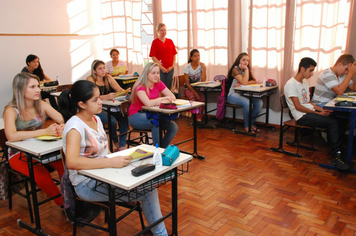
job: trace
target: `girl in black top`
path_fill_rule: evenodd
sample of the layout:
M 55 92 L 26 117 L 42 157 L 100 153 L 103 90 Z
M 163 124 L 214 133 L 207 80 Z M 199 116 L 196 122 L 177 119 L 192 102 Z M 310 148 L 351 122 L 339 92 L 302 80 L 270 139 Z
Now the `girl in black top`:
M 116 96 L 116 92 L 122 91 L 125 89 L 122 89 L 115 79 L 110 76 L 106 74 L 105 65 L 104 61 L 98 60 L 94 60 L 92 64 L 91 71 L 91 75 L 86 79 L 96 84 L 99 88 L 100 94 L 100 100 L 113 100 Z M 111 110 L 111 128 L 110 132 L 112 135 L 111 139 L 116 147 L 118 151 L 123 149 L 126 144 L 127 133 L 128 127 L 128 122 L 127 118 L 124 118 L 120 110 L 113 110 L 113 107 Z M 96 115 L 99 116 L 103 123 L 108 124 L 108 116 L 107 112 L 103 109 L 101 113 Z M 119 141 L 116 130 L 117 126 L 117 121 L 119 124 L 119 130 L 120 134 L 120 141 Z
M 36 75 L 40 80 L 40 82 L 41 86 L 44 82 L 48 82 L 52 81 L 48 76 L 44 74 L 43 70 L 40 63 L 39 58 L 38 56 L 31 54 L 27 56 L 26 61 L 26 65 L 22 70 L 21 72 L 25 72 L 30 73 Z M 56 101 L 54 97 L 47 92 L 43 91 L 41 91 L 41 98 L 44 99 L 48 98 L 52 107 L 58 110 L 57 102 Z

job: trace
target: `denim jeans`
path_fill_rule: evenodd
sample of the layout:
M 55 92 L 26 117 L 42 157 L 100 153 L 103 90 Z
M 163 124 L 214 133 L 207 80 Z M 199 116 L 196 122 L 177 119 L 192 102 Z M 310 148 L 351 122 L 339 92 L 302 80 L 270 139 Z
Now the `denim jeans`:
M 117 130 L 117 122 L 119 123 L 119 127 L 120 137 L 119 147 L 125 147 L 126 144 L 127 134 L 125 134 L 128 130 L 128 119 L 123 117 L 121 112 L 111 112 L 111 128 L 110 132 L 112 136 L 109 138 L 115 143 L 119 142 L 118 141 Z M 101 119 L 102 123 L 107 124 L 108 124 L 108 116 L 107 112 L 103 110 L 100 114 L 95 114 Z M 124 134 L 125 135 L 120 135 L 123 134 Z
M 230 94 L 227 98 L 227 102 L 231 104 L 242 106 L 243 108 L 244 128 L 249 127 L 249 106 L 250 102 L 249 98 L 246 97 L 238 93 L 232 93 L 234 94 Z M 252 101 L 253 105 L 252 113 L 252 117 L 256 117 L 260 112 L 262 108 L 263 104 L 263 101 L 259 98 L 252 97 Z M 255 123 L 256 118 L 252 118 L 251 123 L 252 127 Z
M 160 147 L 164 148 L 168 146 L 171 141 L 175 136 L 178 130 L 178 128 L 177 124 L 173 121 L 168 120 L 164 120 L 162 124 L 160 124 L 162 128 L 162 130 L 166 130 L 167 131 L 162 140 L 162 143 L 160 143 L 159 136 L 159 127 L 155 126 L 154 124 L 150 122 L 150 120 L 146 118 L 146 113 L 144 112 L 139 112 L 129 116 L 128 121 L 129 119 L 129 124 L 135 129 L 147 130 L 151 130 L 153 142 L 154 146 L 157 142 Z
M 168 73 L 163 73 L 160 69 L 160 79 L 166 86 L 169 90 L 171 90 L 171 86 L 173 77 L 174 69 L 172 70 Z
M 86 181 L 79 184 L 75 187 L 76 194 L 82 199 L 87 201 L 108 202 L 109 198 L 108 193 L 107 194 L 108 189 L 103 187 L 99 185 L 99 186 L 95 187 L 97 181 L 93 179 L 86 183 Z M 153 223 L 162 217 L 160 206 L 158 193 L 157 189 L 153 189 L 155 190 L 149 192 L 144 195 L 139 197 L 137 200 L 142 202 L 142 209 L 146 219 L 149 224 Z M 164 236 L 168 235 L 164 222 L 163 221 L 156 226 L 151 229 L 152 233 L 155 235 Z M 117 188 L 116 191 L 118 193 L 125 191 Z M 125 199 L 121 199 L 121 201 L 125 201 Z

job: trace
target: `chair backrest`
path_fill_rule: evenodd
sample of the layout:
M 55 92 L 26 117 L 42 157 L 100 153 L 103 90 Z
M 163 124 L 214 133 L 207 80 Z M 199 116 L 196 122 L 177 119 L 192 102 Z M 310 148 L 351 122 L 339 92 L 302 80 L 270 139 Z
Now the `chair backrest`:
M 314 85 L 313 87 L 309 87 L 310 101 L 312 100 L 315 90 L 315 89 Z
M 288 112 L 291 119 L 295 119 L 294 118 L 291 112 L 287 103 L 286 98 L 284 94 L 281 94 L 280 99 L 281 108 L 281 112 L 283 113 L 283 109 L 288 108 Z
M 64 85 L 58 85 L 56 89 L 56 92 L 61 92 L 65 90 L 69 90 L 72 86 L 72 84 L 66 84 Z

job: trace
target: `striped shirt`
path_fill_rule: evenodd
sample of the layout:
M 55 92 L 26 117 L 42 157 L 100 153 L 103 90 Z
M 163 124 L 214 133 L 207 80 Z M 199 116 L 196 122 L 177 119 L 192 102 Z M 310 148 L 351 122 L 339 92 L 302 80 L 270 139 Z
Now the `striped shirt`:
M 329 69 L 326 69 L 320 74 L 316 84 L 315 89 L 314 95 L 312 101 L 312 103 L 316 104 L 326 103 L 330 101 L 336 97 L 337 96 L 335 92 L 331 89 L 341 84 L 346 77 L 346 75 L 344 75 L 338 78 L 335 74 L 331 69 L 332 68 L 327 68 Z M 353 83 L 352 79 L 349 84 L 349 86 Z

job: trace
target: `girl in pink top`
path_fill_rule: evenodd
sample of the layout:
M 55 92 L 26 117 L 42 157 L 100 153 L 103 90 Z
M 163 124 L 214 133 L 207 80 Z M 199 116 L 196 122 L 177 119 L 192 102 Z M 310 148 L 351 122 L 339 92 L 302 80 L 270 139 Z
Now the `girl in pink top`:
M 135 129 L 147 130 L 151 130 L 153 142 L 154 144 L 158 143 L 162 147 L 168 146 L 171 141 L 174 137 L 178 130 L 178 126 L 174 121 L 168 120 L 163 120 L 161 124 L 156 124 L 156 120 L 147 117 L 147 113 L 142 111 L 142 106 L 158 106 L 162 102 L 170 102 L 176 99 L 173 94 L 163 83 L 160 79 L 160 72 L 159 65 L 153 62 L 149 62 L 145 67 L 141 75 L 136 82 L 133 87 L 131 97 L 131 105 L 129 109 L 129 124 Z M 161 144 L 159 138 L 159 125 L 163 128 L 162 129 L 167 131 Z M 159 97 L 160 93 L 163 94 L 163 97 Z

